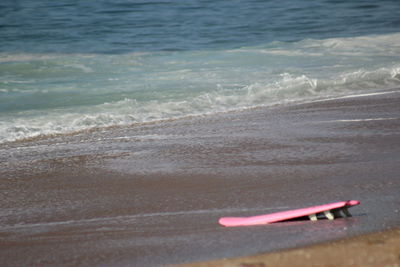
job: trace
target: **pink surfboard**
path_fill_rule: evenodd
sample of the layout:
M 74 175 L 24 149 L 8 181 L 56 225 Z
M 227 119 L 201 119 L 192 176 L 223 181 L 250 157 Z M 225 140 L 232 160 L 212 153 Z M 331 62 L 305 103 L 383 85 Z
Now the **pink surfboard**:
M 356 200 L 348 200 L 350 201 L 345 201 L 316 206 L 305 208 L 286 211 L 279 212 L 268 214 L 249 217 L 223 217 L 219 219 L 219 223 L 224 226 L 228 227 L 241 226 L 246 226 L 267 224 L 277 222 L 308 216 L 312 221 L 317 221 L 317 214 L 323 213 L 330 221 L 337 217 L 341 216 L 341 212 L 343 217 L 349 217 L 352 215 L 348 212 L 348 208 L 360 204 L 360 202 Z

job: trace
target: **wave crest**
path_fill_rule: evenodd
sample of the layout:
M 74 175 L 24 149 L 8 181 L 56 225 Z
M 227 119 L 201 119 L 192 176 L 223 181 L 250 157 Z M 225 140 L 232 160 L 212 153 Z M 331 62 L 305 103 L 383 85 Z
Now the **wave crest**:
M 296 75 L 286 72 L 279 75 L 276 81 L 265 83 L 258 82 L 235 89 L 225 89 L 221 85 L 214 91 L 200 94 L 195 97 L 185 99 L 178 101 L 164 101 L 158 100 L 144 101 L 128 98 L 118 101 L 101 104 L 90 109 L 72 110 L 54 110 L 49 114 L 37 114 L 0 121 L 0 138 L 2 142 L 11 141 L 43 135 L 75 132 L 96 127 L 102 127 L 124 125 L 206 114 L 236 110 L 260 106 L 265 106 L 296 101 L 302 101 L 311 99 L 335 96 L 352 92 L 375 88 L 395 87 L 400 85 L 400 66 L 395 66 L 391 68 L 379 68 L 375 70 L 367 70 L 361 69 L 348 73 L 343 73 L 334 78 L 319 79 L 310 77 L 306 75 Z

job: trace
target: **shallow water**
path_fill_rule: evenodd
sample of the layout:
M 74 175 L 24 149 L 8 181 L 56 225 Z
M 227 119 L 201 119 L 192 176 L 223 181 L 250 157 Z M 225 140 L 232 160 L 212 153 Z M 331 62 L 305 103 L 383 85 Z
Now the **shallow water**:
M 42 0 L 38 1 L 6 1 L 1 4 L 0 31 L 2 38 L 0 42 L 0 142 L 12 141 L 44 134 L 67 133 L 94 127 L 123 125 L 232 110 L 238 110 L 250 107 L 271 105 L 306 99 L 350 94 L 356 91 L 394 87 L 400 85 L 400 41 L 398 11 L 399 1 L 321 1 L 317 3 L 306 1 L 197 1 L 98 1 L 89 3 L 64 1 L 53 2 Z

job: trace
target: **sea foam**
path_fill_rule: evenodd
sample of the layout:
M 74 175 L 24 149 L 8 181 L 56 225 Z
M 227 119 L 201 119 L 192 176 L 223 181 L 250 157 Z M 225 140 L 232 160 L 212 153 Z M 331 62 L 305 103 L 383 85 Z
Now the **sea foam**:
M 381 35 L 319 40 L 308 39 L 293 43 L 275 42 L 261 46 L 224 50 L 139 53 L 120 55 L 81 55 L 26 55 L 0 54 L 0 61 L 0 93 L 0 142 L 13 141 L 42 135 L 67 133 L 94 128 L 148 122 L 237 110 L 260 106 L 266 106 L 338 96 L 343 96 L 366 91 L 396 87 L 400 86 L 400 34 Z

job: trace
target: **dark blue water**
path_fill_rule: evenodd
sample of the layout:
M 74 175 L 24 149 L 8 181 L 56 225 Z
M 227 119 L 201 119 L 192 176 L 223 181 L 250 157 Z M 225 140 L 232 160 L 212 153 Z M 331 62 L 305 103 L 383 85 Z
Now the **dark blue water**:
M 369 1 L 305 0 L 262 1 L 258 0 L 228 0 L 224 1 L 192 0 L 105 1 L 101 0 L 1 0 L 0 5 L 0 143 L 34 136 L 58 133 L 68 133 L 95 127 L 122 125 L 235 110 L 350 94 L 357 92 L 400 86 L 400 0 Z
M 275 41 L 297 41 L 309 38 L 318 39 L 398 32 L 400 27 L 400 1 L 394 0 L 367 1 L 327 0 L 316 1 L 298 0 L 266 1 L 256 0 L 142 0 L 93 1 L 61 0 L 2 0 L 0 4 L 0 51 L 47 53 L 123 53 L 143 51 L 172 51 L 234 48 L 257 45 Z

